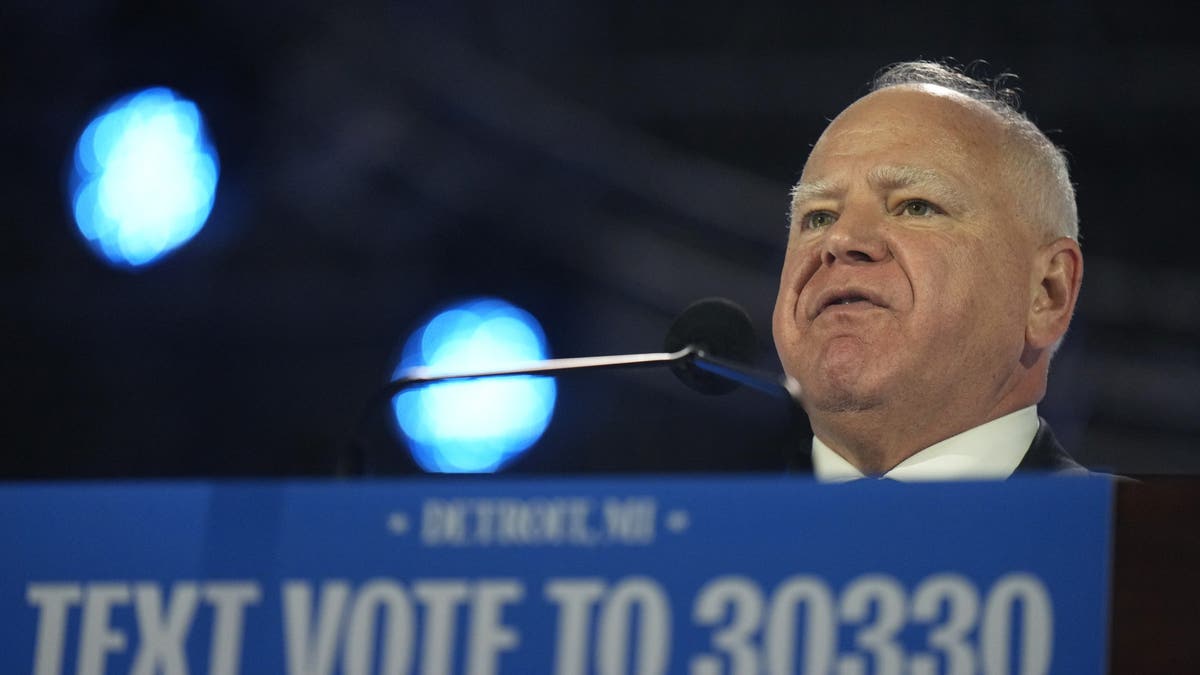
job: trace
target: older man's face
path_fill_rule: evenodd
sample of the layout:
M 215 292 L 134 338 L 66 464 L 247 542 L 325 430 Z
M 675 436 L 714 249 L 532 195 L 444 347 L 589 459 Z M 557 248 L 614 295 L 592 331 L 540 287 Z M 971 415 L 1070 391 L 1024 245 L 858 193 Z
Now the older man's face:
M 786 371 L 801 382 L 806 406 L 817 428 L 822 414 L 890 406 L 919 416 L 935 414 L 949 403 L 983 406 L 999 399 L 1017 381 L 1033 284 L 1032 256 L 1038 245 L 1024 195 L 1018 194 L 1005 169 L 1000 122 L 987 110 L 942 88 L 922 86 L 885 89 L 855 102 L 828 127 L 809 157 L 795 198 L 787 254 L 774 316 L 774 336 Z

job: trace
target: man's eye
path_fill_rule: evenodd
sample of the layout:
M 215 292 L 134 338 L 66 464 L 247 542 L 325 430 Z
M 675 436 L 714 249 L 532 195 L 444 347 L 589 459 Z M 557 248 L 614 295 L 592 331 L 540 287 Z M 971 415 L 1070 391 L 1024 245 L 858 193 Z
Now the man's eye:
M 934 206 L 929 203 L 922 200 L 914 200 L 905 201 L 902 205 L 901 210 L 904 215 L 923 217 L 933 215 L 940 212 Z
M 818 229 L 827 227 L 835 222 L 836 218 L 831 212 L 825 211 L 815 211 L 805 215 L 802 222 L 803 229 Z

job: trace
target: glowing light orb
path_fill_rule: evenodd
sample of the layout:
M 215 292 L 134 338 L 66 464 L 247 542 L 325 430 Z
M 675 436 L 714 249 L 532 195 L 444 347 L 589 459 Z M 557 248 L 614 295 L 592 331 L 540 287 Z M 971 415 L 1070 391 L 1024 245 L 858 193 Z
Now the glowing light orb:
M 204 225 L 212 209 L 219 175 L 218 157 L 206 135 L 203 119 L 196 105 L 167 88 L 152 88 L 120 99 L 97 116 L 82 132 L 75 149 L 71 191 L 76 226 L 94 252 L 115 266 L 133 268 L 152 263 L 191 240 Z
M 394 417 L 418 464 L 428 472 L 479 473 L 495 471 L 537 442 L 551 420 L 556 396 L 556 382 L 550 377 L 512 376 L 442 383 L 405 391 L 393 398 Z M 396 373 L 413 366 L 429 366 L 441 371 L 479 369 L 547 358 L 546 340 L 539 324 L 530 314 L 502 300 L 483 298 L 460 303 L 438 314 L 408 339 Z

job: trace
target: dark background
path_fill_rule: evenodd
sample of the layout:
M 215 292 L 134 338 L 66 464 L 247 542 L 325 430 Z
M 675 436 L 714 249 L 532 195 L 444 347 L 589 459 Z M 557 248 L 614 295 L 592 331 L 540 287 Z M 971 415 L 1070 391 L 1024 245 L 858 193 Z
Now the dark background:
M 555 356 L 657 351 L 671 318 L 697 297 L 724 295 L 745 306 L 759 327 L 763 367 L 777 369 L 768 326 L 785 239 L 786 193 L 825 122 L 861 93 L 878 67 L 911 58 L 985 59 L 990 73 L 1014 71 L 1030 116 L 1069 152 L 1078 191 L 1086 269 L 1081 305 L 1040 409 L 1083 463 L 1136 475 L 1200 471 L 1200 289 L 1195 230 L 1200 47 L 1193 22 L 1145 3 L 1076 1 L 962 7 L 959 1 L 933 0 L 914 6 L 751 1 L 734 4 L 639 2 L 58 2 L 19 0 L 0 7 L 0 155 L 3 447 L 0 477 L 329 475 L 370 393 L 387 378 L 408 332 L 446 302 L 475 294 L 505 297 L 540 318 Z M 221 181 L 211 221 L 192 243 L 158 265 L 136 272 L 114 270 L 91 255 L 71 222 L 63 181 L 74 142 L 95 111 L 118 96 L 151 85 L 167 85 L 200 104 L 221 159 Z M 543 439 L 511 472 L 779 470 L 786 437 L 783 410 L 749 391 L 708 399 L 685 388 L 664 371 L 588 375 L 561 380 L 556 416 Z M 389 473 L 413 470 L 380 413 L 364 426 L 363 435 Z

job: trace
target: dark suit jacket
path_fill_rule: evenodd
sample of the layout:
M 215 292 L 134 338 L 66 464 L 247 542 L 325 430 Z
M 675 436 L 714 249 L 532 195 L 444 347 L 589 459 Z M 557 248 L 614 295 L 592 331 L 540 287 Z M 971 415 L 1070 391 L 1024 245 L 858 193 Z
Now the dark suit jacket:
M 1088 475 L 1088 470 L 1073 459 L 1065 450 L 1057 440 L 1047 422 L 1039 416 L 1039 427 L 1034 439 L 1016 470 L 1021 473 L 1047 473 L 1061 475 Z M 789 466 L 790 471 L 798 473 L 813 473 L 811 448 L 805 447 L 794 454 Z
M 1057 440 L 1047 422 L 1039 416 L 1039 428 L 1031 445 L 1021 462 L 1016 468 L 1016 472 L 1039 472 L 1070 475 L 1085 475 L 1089 473 L 1087 469 L 1075 461 L 1065 450 Z

